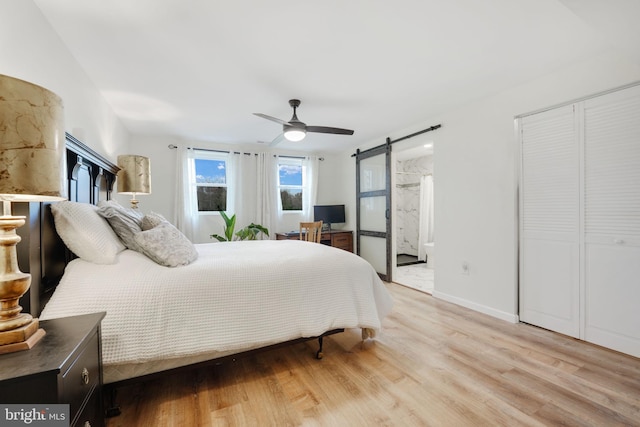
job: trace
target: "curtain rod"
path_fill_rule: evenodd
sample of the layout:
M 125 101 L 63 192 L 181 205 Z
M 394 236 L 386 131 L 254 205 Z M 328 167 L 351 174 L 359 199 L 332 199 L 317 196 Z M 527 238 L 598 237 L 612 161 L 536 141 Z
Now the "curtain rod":
M 235 151 L 230 151 L 210 149 L 197 148 L 187 147 L 187 149 L 192 149 L 195 151 L 213 152 L 222 153 L 231 153 L 236 154 L 253 155 L 251 154 L 257 155 L 257 153 L 247 153 Z M 295 159 L 303 159 L 307 157 L 301 156 L 294 156 L 278 155 L 274 154 L 274 157 L 290 158 Z M 178 145 L 170 144 L 168 146 L 169 149 L 178 149 Z M 320 162 L 324 160 L 323 157 L 319 157 Z
M 195 151 L 215 152 L 222 153 L 229 153 L 231 152 L 227 150 L 223 150 L 209 149 L 199 148 L 187 147 L 187 149 L 192 149 Z M 170 149 L 177 149 L 178 147 L 177 145 L 173 144 L 169 144 L 168 147 Z
M 212 152 L 219 153 L 223 153 L 230 154 L 228 153 L 250 155 L 254 154 L 258 155 L 255 153 L 246 153 L 242 152 L 225 150 L 207 149 L 201 148 L 187 147 L 187 149 L 191 149 L 195 151 Z M 169 144 L 168 147 L 170 149 L 177 149 L 178 147 L 179 146 L 173 144 Z
M 284 155 L 280 155 L 274 154 L 273 157 L 287 158 L 292 159 L 305 159 L 309 156 L 298 156 Z M 322 157 L 318 157 L 319 162 L 320 161 L 324 161 L 324 158 Z

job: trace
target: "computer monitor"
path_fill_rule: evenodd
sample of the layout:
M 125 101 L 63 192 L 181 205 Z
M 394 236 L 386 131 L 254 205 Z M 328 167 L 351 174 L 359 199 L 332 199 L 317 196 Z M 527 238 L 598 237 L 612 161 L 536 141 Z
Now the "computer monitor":
M 314 221 L 318 221 L 322 220 L 323 224 L 327 224 L 327 227 L 330 232 L 331 228 L 331 224 L 338 223 L 345 223 L 345 205 L 343 204 L 341 205 L 314 205 Z

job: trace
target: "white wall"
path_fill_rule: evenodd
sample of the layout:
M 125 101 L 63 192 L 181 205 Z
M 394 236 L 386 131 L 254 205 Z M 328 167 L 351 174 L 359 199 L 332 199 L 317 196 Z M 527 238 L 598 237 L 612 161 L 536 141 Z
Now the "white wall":
M 523 85 L 436 117 L 432 117 L 408 129 L 391 131 L 363 149 L 383 143 L 386 137 L 397 138 L 436 124 L 442 124 L 442 128 L 428 134 L 434 142 L 434 180 L 438 181 L 435 196 L 435 221 L 438 267 L 436 271 L 434 296 L 510 321 L 517 321 L 517 168 L 518 154 L 514 126 L 514 116 L 543 108 L 640 80 L 640 65 L 610 53 L 590 59 Z M 354 166 L 349 152 L 345 152 L 342 157 L 344 164 L 344 182 L 355 189 Z M 460 273 L 463 260 L 469 263 L 469 276 Z M 355 210 L 355 197 L 351 197 L 350 205 Z
M 145 156 L 150 159 L 152 193 L 148 195 L 135 195 L 139 202 L 139 208 L 143 213 L 154 212 L 159 213 L 175 224 L 174 209 L 176 169 L 175 170 L 177 150 L 168 148 L 169 144 L 178 145 L 180 141 L 172 137 L 148 137 L 132 136 L 131 145 L 118 154 L 132 154 Z M 126 207 L 132 196 L 116 194 L 114 198 Z
M 66 130 L 101 154 L 113 161 L 129 142 L 129 133 L 115 116 L 112 110 L 41 13 L 32 1 L 3 1 L 0 5 L 0 73 L 39 85 L 55 93 L 63 99 Z
M 318 176 L 319 182 L 317 197 L 317 204 L 322 205 L 345 204 L 345 218 L 347 222 L 343 224 L 332 224 L 332 229 L 337 230 L 355 230 L 354 226 L 349 226 L 349 222 L 352 218 L 355 222 L 355 209 L 350 209 L 349 202 L 355 195 L 355 187 L 350 185 L 351 180 L 345 180 L 344 176 L 349 173 L 343 169 L 341 156 L 336 154 L 323 155 L 324 161 L 320 162 L 320 168 Z

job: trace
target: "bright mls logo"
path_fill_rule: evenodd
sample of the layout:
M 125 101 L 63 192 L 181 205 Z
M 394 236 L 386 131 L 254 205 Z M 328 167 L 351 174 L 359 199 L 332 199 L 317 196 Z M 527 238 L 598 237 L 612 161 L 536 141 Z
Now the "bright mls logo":
M 69 417 L 69 404 L 35 405 L 28 405 L 14 404 L 10 405 L 2 404 L 0 407 L 0 426 L 21 426 L 30 425 L 44 427 L 68 427 L 70 422 Z

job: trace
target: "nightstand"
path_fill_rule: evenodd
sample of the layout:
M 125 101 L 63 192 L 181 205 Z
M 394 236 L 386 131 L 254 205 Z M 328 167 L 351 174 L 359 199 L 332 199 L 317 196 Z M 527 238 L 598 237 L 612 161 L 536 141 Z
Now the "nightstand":
M 0 355 L 0 402 L 23 404 L 33 403 L 70 404 L 70 426 L 87 427 L 104 427 L 104 417 L 102 391 L 102 370 L 100 324 L 106 313 L 102 312 L 93 314 L 41 321 L 40 325 L 47 333 L 35 347 L 29 350 Z

